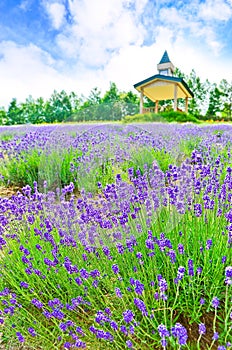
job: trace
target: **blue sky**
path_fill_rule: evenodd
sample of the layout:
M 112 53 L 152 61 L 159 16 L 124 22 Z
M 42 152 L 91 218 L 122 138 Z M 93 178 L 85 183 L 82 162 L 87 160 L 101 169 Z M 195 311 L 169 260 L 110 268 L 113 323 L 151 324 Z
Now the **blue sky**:
M 87 96 L 92 88 L 99 87 L 103 93 L 109 88 L 110 81 L 115 82 L 120 90 L 133 90 L 133 84 L 157 73 L 157 65 L 166 49 L 174 65 L 188 75 L 193 68 L 203 81 L 208 78 L 210 82 L 219 82 L 224 78 L 232 82 L 232 0 L 194 0 L 190 1 L 148 0 L 0 0 L 0 106 L 7 107 L 12 98 L 17 98 L 18 102 L 23 102 L 30 94 L 34 98 L 41 97 L 48 98 L 54 90 L 74 91 L 79 95 Z

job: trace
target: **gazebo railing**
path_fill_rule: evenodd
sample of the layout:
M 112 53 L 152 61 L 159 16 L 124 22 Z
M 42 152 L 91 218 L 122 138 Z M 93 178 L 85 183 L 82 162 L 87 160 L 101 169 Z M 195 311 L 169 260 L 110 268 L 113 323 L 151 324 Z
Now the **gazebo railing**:
M 143 107 L 142 113 L 144 114 L 145 113 L 155 113 L 155 107 Z

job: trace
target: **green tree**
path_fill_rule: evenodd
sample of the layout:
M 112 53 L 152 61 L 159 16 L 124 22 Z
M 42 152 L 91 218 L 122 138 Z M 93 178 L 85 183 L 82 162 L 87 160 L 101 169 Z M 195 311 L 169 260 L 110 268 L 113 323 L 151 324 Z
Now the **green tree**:
M 180 69 L 176 68 L 174 75 L 180 78 L 183 78 L 194 95 L 194 98 L 189 99 L 188 111 L 189 113 L 194 115 L 198 117 L 205 113 L 205 110 L 206 112 L 208 106 L 209 94 L 208 92 L 211 84 L 210 84 L 208 80 L 204 82 L 201 81 L 200 77 L 198 77 L 194 69 L 191 71 L 189 76 L 183 73 Z M 178 101 L 178 105 L 180 103 L 181 106 L 184 105 L 184 101 Z
M 44 108 L 45 114 L 45 122 L 48 123 L 54 123 L 55 121 L 55 116 L 53 108 L 54 107 L 50 104 L 50 100 L 46 101 L 45 102 Z
M 109 90 L 106 91 L 102 99 L 97 111 L 98 119 L 103 120 L 113 120 L 113 121 L 121 119 L 122 115 L 120 104 L 120 93 L 115 83 L 114 82 L 110 82 L 110 86 Z
M 223 117 L 226 117 L 226 119 L 231 120 L 232 118 L 232 81 L 229 83 L 226 79 L 222 79 L 219 85 L 219 88 L 221 92 L 222 109 L 222 113 Z
M 45 102 L 43 98 L 41 97 L 40 97 L 36 99 L 35 104 L 35 117 L 33 121 L 30 122 L 37 124 L 45 122 Z
M 34 100 L 31 95 L 26 99 L 26 101 L 20 105 L 23 116 L 25 123 L 35 123 L 35 119 L 37 118 L 36 111 L 35 101 Z
M 2 108 L 4 107 L 0 108 L 0 125 L 5 125 L 7 121 L 7 114 L 4 108 Z
M 140 100 L 138 95 L 133 93 L 134 92 L 130 91 L 128 92 L 124 92 L 120 93 L 120 97 L 121 109 L 122 114 L 121 117 L 128 115 L 133 115 L 139 112 L 139 106 Z
M 222 93 L 219 89 L 215 83 L 211 86 L 211 88 L 209 94 L 209 101 L 208 108 L 206 114 L 207 117 L 211 119 L 211 118 L 215 119 L 217 112 L 220 112 L 221 110 L 221 105 L 222 107 L 221 100 Z
M 193 69 L 190 74 L 187 80 L 187 83 L 190 89 L 193 93 L 195 97 L 189 100 L 189 105 L 188 110 L 190 114 L 197 116 L 204 114 L 204 109 L 208 108 L 207 107 L 208 101 L 207 103 L 208 95 L 207 93 L 208 89 L 209 83 L 207 80 L 205 83 L 201 81 L 199 77 L 196 74 L 195 70 Z
M 49 100 L 49 104 L 50 106 L 49 110 L 50 114 L 50 118 L 53 122 L 58 121 L 56 122 L 61 122 L 69 118 L 72 114 L 72 106 L 68 95 L 63 89 L 60 93 L 55 90 Z
M 7 113 L 7 125 L 24 124 L 25 122 L 23 111 L 23 109 L 18 106 L 16 97 L 15 99 L 14 97 L 10 103 Z
M 109 90 L 106 91 L 102 99 L 102 103 L 111 103 L 119 100 L 120 98 L 120 94 L 118 89 L 115 83 L 114 82 L 110 82 L 110 86 Z
M 83 121 L 87 121 L 100 120 L 102 115 L 99 107 L 102 102 L 101 95 L 101 91 L 96 87 L 91 90 L 89 95 L 86 101 L 85 100 L 80 109 L 79 119 L 80 117 Z

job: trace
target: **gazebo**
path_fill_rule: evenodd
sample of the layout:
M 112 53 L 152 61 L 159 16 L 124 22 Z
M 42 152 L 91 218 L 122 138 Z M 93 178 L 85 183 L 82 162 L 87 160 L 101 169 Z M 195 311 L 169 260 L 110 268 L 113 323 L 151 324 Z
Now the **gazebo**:
M 157 66 L 158 74 L 152 76 L 134 85 L 135 89 L 140 92 L 140 113 L 142 114 L 152 110 L 144 107 L 143 97 L 146 96 L 155 103 L 155 108 L 152 109 L 158 114 L 158 109 L 159 101 L 164 100 L 174 100 L 174 110 L 177 111 L 178 107 L 178 99 L 181 98 L 185 99 L 185 112 L 188 113 L 188 99 L 194 96 L 192 92 L 185 81 L 181 78 L 175 77 L 173 75 L 175 68 L 169 58 L 167 51 L 165 51 L 161 59 L 161 60 Z

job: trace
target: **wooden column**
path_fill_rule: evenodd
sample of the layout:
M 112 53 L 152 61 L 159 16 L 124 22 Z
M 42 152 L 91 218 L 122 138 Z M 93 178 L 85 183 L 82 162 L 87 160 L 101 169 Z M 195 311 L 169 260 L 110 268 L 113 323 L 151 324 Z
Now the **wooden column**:
M 188 97 L 186 97 L 185 100 L 185 112 L 188 113 Z
M 160 101 L 156 100 L 155 109 L 155 113 L 158 113 L 158 108 L 159 102 Z
M 140 114 L 143 114 L 143 98 L 144 94 L 143 93 L 143 88 L 141 88 L 140 95 Z
M 177 111 L 177 84 L 174 84 L 174 111 Z

